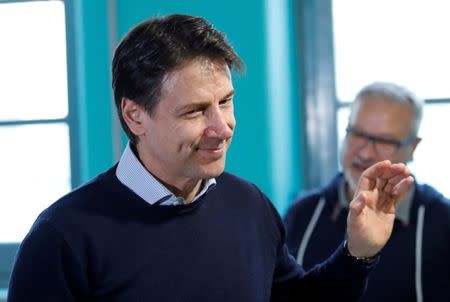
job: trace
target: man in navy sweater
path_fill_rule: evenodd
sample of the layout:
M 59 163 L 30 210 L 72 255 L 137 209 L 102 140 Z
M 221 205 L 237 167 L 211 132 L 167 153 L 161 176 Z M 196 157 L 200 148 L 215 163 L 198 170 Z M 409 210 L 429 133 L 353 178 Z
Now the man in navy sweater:
M 421 140 L 417 136 L 422 114 L 422 102 L 405 88 L 395 84 L 377 82 L 364 87 L 358 94 L 352 106 L 345 141 L 344 139 L 341 161 L 344 172 L 339 174 L 324 188 L 303 195 L 291 206 L 286 215 L 287 243 L 291 252 L 297 256 L 297 261 L 307 269 L 326 259 L 328 254 L 338 246 L 345 236 L 348 210 L 348 203 L 352 198 L 359 178 L 365 169 L 376 162 L 388 159 L 394 162 L 407 162 L 412 160 L 414 151 Z M 361 301 L 450 301 L 450 202 L 430 186 L 415 184 L 408 191 L 398 209 L 392 236 L 384 249 L 379 263 L 372 273 L 369 284 Z
M 242 66 L 241 61 L 222 34 L 201 18 L 183 15 L 171 15 L 145 21 L 130 31 L 117 47 L 113 61 L 113 86 L 116 105 L 122 125 L 130 141 L 118 164 L 86 184 L 58 200 L 40 215 L 21 245 L 10 281 L 8 301 L 190 301 L 194 302 L 209 301 L 257 302 L 266 301 L 304 301 L 313 296 L 313 301 L 356 301 L 365 289 L 368 274 L 376 264 L 379 252 L 390 237 L 397 202 L 413 181 L 406 166 L 385 161 L 369 168 L 363 173 L 348 219 L 348 241 L 342 242 L 325 262 L 306 273 L 288 253 L 283 224 L 272 204 L 256 186 L 224 171 L 225 157 L 235 126 L 233 107 L 234 92 L 230 70 Z

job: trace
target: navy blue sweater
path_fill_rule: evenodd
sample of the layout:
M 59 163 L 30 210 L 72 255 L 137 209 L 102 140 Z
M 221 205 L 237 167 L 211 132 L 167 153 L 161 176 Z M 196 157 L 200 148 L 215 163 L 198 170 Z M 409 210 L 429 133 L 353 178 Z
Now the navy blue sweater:
M 121 184 L 113 168 L 92 181 L 60 199 L 41 214 L 20 247 L 10 282 L 8 302 L 25 301 L 171 301 L 231 301 L 235 302 L 290 301 L 293 297 L 298 301 L 304 301 L 312 295 L 315 301 L 357 301 L 365 286 L 369 268 L 357 265 L 339 247 L 327 262 L 306 274 L 287 252 L 282 221 L 268 199 L 252 184 L 226 173 L 217 178 L 217 185 L 209 192 L 194 203 L 184 206 L 152 206 Z M 352 282 L 345 282 L 345 278 L 351 278 Z
M 415 191 L 409 216 L 409 222 L 406 226 L 401 220 L 396 220 L 394 225 L 393 234 L 382 251 L 380 261 L 371 274 L 367 289 L 361 301 L 368 302 L 378 302 L 419 301 L 416 296 L 421 295 L 424 301 L 450 301 L 450 204 L 444 197 L 429 186 L 415 184 Z M 324 206 L 309 238 L 306 242 L 302 265 L 307 269 L 324 260 L 341 242 L 345 236 L 346 222 L 348 210 L 344 208 L 338 213 L 338 185 L 343 182 L 343 174 L 338 174 L 326 188 L 302 195 L 291 207 L 285 217 L 287 236 L 287 244 L 291 253 L 297 255 L 301 241 L 306 239 L 305 232 L 309 225 L 312 225 L 312 216 L 323 196 L 325 201 Z M 419 216 L 423 216 L 423 224 L 418 223 Z

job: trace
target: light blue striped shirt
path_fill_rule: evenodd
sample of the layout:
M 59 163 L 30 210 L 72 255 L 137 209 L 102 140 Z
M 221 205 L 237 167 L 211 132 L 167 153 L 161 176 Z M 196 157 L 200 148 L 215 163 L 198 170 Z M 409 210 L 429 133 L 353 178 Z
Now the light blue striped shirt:
M 147 170 L 141 163 L 132 150 L 129 143 L 128 143 L 121 157 L 116 170 L 116 175 L 122 184 L 123 184 L 151 205 L 155 204 L 167 206 L 184 204 L 185 202 L 183 197 L 177 197 L 151 174 Z M 194 202 L 216 184 L 216 180 L 212 178 L 204 181 L 202 188 L 192 201 Z

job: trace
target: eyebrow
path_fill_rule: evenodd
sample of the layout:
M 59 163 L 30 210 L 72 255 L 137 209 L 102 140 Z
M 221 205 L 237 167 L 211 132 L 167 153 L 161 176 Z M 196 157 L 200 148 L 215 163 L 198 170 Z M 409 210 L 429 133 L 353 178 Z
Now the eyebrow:
M 194 102 L 192 103 L 191 103 L 176 109 L 176 113 L 177 111 L 180 115 L 181 114 L 188 111 L 199 108 L 204 108 L 206 107 L 211 103 L 207 102 Z M 230 98 L 234 96 L 235 92 L 234 88 L 233 90 L 232 90 L 221 98 L 221 100 L 225 100 Z
M 227 94 L 223 97 L 221 99 L 223 100 L 233 97 L 235 93 L 235 90 L 234 89 L 232 90 Z

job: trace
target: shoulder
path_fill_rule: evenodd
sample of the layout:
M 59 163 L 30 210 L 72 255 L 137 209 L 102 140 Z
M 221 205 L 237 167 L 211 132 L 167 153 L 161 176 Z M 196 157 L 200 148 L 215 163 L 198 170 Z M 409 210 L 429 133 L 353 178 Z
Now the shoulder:
M 416 202 L 420 205 L 424 205 L 428 209 L 433 209 L 438 211 L 442 211 L 448 215 L 450 215 L 450 200 L 443 195 L 443 194 L 439 192 L 433 187 L 429 185 L 425 184 L 416 184 L 415 189 L 415 193 L 414 198 Z
M 259 191 L 259 190 L 256 185 L 248 180 L 245 179 L 228 172 L 224 172 L 216 179 L 218 184 L 221 186 L 226 188 L 230 188 L 242 190 L 248 190 L 252 191 L 256 190 Z
M 73 204 L 89 202 L 89 199 L 96 198 L 100 195 L 104 196 L 112 194 L 116 185 L 120 183 L 115 176 L 115 167 L 114 167 L 98 175 L 89 181 L 77 187 L 67 194 L 63 196 L 53 204 L 50 207 L 50 209 L 54 208 L 58 208 L 74 206 Z
M 80 223 L 84 217 L 88 217 L 89 216 L 88 212 L 93 212 L 97 208 L 101 207 L 101 203 L 112 202 L 114 194 L 114 186 L 112 178 L 114 174 L 112 168 L 104 173 L 100 174 L 90 181 L 73 190 L 53 203 L 41 213 L 36 221 L 36 224 L 44 222 L 58 229 L 66 228 L 71 228 L 75 229 L 79 228 Z
M 227 172 L 223 172 L 217 179 L 217 183 L 215 191 L 216 196 L 222 200 L 227 204 L 227 207 L 233 208 L 234 211 L 238 211 L 241 213 L 246 213 L 255 219 L 260 218 L 264 221 L 264 225 L 269 225 L 271 220 L 278 229 L 281 224 L 281 219 L 277 210 L 274 206 L 271 201 L 261 189 L 256 184 L 237 176 Z
M 269 198 L 257 185 L 250 181 L 237 176 L 227 172 L 223 172 L 217 179 L 217 192 L 229 200 L 238 202 L 240 204 L 248 204 L 254 207 L 274 212 L 278 215 L 277 211 Z
M 435 236 L 446 233 L 445 237 L 450 235 L 450 201 L 446 198 L 434 188 L 428 185 L 424 184 L 416 184 L 415 188 L 414 203 L 415 203 L 414 208 L 417 209 L 418 214 L 422 207 L 425 220 L 428 227 L 436 231 Z
M 245 197 L 252 197 L 252 199 L 263 200 L 268 200 L 268 198 L 257 185 L 250 181 L 235 175 L 228 172 L 223 172 L 220 176 L 216 178 L 217 184 L 217 189 L 221 194 L 237 196 L 241 199 Z
M 293 213 L 310 208 L 315 206 L 323 194 L 323 189 L 315 189 L 313 190 L 309 190 L 305 192 L 299 194 L 293 201 L 290 207 L 289 208 L 287 213 Z
M 325 202 L 330 203 L 334 203 L 338 201 L 338 187 L 340 182 L 343 181 L 343 174 L 339 173 L 326 185 L 323 187 L 310 190 L 300 193 L 293 201 L 286 214 L 286 218 L 298 215 L 301 212 L 310 214 L 315 208 L 322 197 L 325 197 Z

